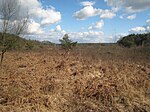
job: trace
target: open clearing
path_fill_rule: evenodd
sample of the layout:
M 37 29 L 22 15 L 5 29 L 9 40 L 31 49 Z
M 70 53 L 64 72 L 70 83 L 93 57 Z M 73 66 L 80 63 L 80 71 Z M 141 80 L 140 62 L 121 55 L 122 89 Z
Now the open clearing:
M 63 52 L 60 48 L 56 47 L 48 48 L 44 50 L 36 51 L 11 51 L 6 54 L 0 76 L 0 112 L 150 112 L 150 48 L 123 48 L 116 46 L 110 45 L 112 46 L 86 45 L 80 45 L 75 48 L 68 56 L 64 57 Z

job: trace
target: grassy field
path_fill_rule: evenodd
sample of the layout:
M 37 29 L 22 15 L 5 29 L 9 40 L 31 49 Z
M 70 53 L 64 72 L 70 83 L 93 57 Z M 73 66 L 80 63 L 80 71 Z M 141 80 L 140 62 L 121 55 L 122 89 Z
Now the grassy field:
M 136 47 L 138 48 L 124 48 L 114 45 L 104 45 L 90 44 L 88 45 L 78 45 L 69 55 L 65 56 L 63 55 L 63 51 L 57 46 L 46 48 L 44 50 L 34 51 L 11 51 L 7 52 L 4 60 L 3 67 L 0 72 L 0 112 L 150 112 L 150 48 Z

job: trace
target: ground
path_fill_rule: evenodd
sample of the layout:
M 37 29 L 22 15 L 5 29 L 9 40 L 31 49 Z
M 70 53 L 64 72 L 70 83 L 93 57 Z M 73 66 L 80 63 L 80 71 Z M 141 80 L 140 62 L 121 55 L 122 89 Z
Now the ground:
M 150 48 L 145 48 L 141 47 L 137 48 L 124 48 L 113 45 L 79 45 L 72 51 L 68 55 L 64 56 L 64 51 L 56 46 L 41 50 L 33 51 L 10 51 L 6 53 L 4 61 L 0 73 L 0 112 L 150 112 Z

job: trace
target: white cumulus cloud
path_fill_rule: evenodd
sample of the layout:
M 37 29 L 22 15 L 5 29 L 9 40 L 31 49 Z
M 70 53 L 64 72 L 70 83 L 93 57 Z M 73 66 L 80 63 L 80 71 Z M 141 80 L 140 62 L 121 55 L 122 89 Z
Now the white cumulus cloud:
M 132 20 L 136 18 L 136 14 L 132 14 L 134 15 L 127 16 L 127 19 Z
M 58 12 L 53 9 L 49 9 L 45 10 L 42 10 L 38 13 L 42 13 L 40 14 L 39 14 L 42 19 L 41 24 L 44 25 L 49 25 L 59 22 L 61 20 L 61 16 L 60 12 Z
M 110 10 L 104 10 L 100 16 L 100 18 L 110 18 L 111 19 L 117 15 L 112 11 Z
M 150 25 L 150 19 L 148 20 L 146 20 L 146 23 L 149 27 Z
M 31 20 L 28 26 L 27 31 L 28 34 L 43 34 L 44 32 L 42 28 L 41 29 L 41 25 L 33 20 Z
M 97 31 L 89 31 L 87 32 L 70 32 L 69 35 L 71 38 L 72 39 L 75 41 L 81 42 L 84 43 L 98 43 L 105 42 L 104 37 L 104 33 L 100 31 L 99 32 Z
M 80 5 L 87 6 L 91 6 L 95 4 L 95 2 L 91 1 L 85 1 L 80 3 L 82 4 Z
M 93 8 L 93 6 L 87 6 L 82 9 L 74 13 L 74 17 L 78 19 L 79 20 L 84 20 L 90 17 L 98 15 L 103 11 L 100 9 Z
M 136 27 L 131 29 L 130 28 L 129 33 L 139 34 L 144 33 L 146 33 L 146 31 L 145 27 Z
M 148 20 L 150 19 L 146 20 L 146 24 L 142 26 L 140 26 L 133 28 L 130 29 L 129 32 L 130 33 L 140 34 L 145 33 L 150 33 L 150 20 Z
M 62 29 L 60 25 L 57 25 L 56 27 L 56 31 L 61 31 Z
M 103 32 L 101 31 L 95 31 L 79 32 L 67 32 L 63 30 L 59 31 L 56 31 L 56 29 L 51 29 L 49 33 L 45 33 L 41 35 L 35 35 L 37 36 L 31 35 L 29 36 L 33 39 L 37 39 L 42 41 L 47 40 L 45 41 L 50 41 L 56 43 L 60 43 L 59 40 L 60 38 L 61 40 L 63 36 L 67 33 L 69 36 L 71 40 L 76 41 L 80 43 L 101 43 L 106 42 L 106 39 Z M 43 36 L 42 37 L 42 38 L 39 37 Z
M 88 1 L 80 3 L 84 6 L 84 7 L 78 11 L 75 12 L 73 16 L 77 19 L 80 20 L 84 20 L 90 17 L 99 16 L 101 18 L 112 18 L 116 16 L 115 12 L 119 11 L 118 10 L 117 8 L 112 8 L 112 10 L 107 10 L 109 9 L 104 10 L 99 8 L 94 8 L 93 5 L 95 2 L 86 2 Z
M 7 4 L 8 2 L 12 3 L 12 6 L 14 5 L 13 3 L 15 3 L 15 5 L 20 5 L 19 10 L 16 11 L 18 11 L 18 15 L 22 17 L 24 17 L 28 12 L 29 17 L 29 21 L 27 31 L 28 34 L 43 34 L 44 32 L 43 26 L 46 25 L 51 25 L 59 22 L 60 20 L 61 22 L 61 13 L 54 8 L 55 7 L 43 8 L 42 3 L 38 0 L 7 0 Z M 0 0 L 0 6 L 1 8 L 3 3 L 2 0 Z
M 88 28 L 90 30 L 98 29 L 102 29 L 103 25 L 104 27 L 104 22 L 105 21 L 101 20 L 97 22 L 95 22 L 97 23 L 93 25 Z
M 41 2 L 38 1 L 40 0 L 16 0 L 20 3 L 21 7 L 20 11 L 23 15 L 24 14 L 23 12 L 27 10 L 28 10 L 29 15 L 33 18 L 31 19 L 38 19 L 40 20 L 40 24 L 43 25 L 49 25 L 54 24 L 60 21 L 61 21 L 61 13 L 59 11 L 55 11 L 57 10 L 53 7 L 45 8 L 47 9 L 43 8 L 43 7 L 41 3 Z

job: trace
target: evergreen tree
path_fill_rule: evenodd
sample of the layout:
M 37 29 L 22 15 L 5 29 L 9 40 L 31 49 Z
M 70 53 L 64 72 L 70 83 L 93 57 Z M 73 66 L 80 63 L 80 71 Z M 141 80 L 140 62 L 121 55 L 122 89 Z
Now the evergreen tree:
M 74 48 L 77 44 L 77 42 L 72 42 L 74 41 L 70 40 L 68 34 L 65 34 L 62 39 L 59 40 L 61 43 L 62 48 L 66 51 L 64 52 L 67 53 L 71 50 L 73 49 L 73 46 Z

